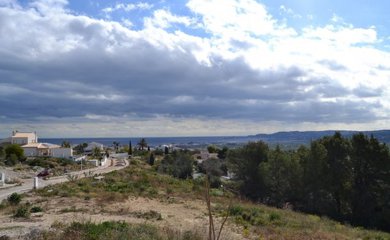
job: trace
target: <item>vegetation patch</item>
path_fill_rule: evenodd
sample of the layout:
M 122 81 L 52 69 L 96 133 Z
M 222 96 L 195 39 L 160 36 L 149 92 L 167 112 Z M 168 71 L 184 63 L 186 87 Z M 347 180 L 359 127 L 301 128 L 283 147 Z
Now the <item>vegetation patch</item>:
M 38 206 L 35 206 L 31 208 L 30 211 L 32 213 L 44 212 L 43 211 L 43 209 L 42 208 Z
M 7 199 L 10 204 L 13 205 L 17 205 L 21 202 L 22 198 L 22 196 L 20 194 L 16 193 L 12 193 Z
M 27 239 L 36 240 L 40 239 L 53 240 L 65 239 L 80 240 L 112 240 L 116 239 L 129 240 L 147 240 L 151 239 L 156 240 L 169 240 L 173 239 L 178 240 L 200 240 L 205 238 L 198 232 L 186 231 L 182 233 L 180 231 L 176 231 L 169 228 L 160 229 L 150 224 L 131 224 L 124 222 L 108 221 L 100 223 L 87 222 L 83 223 L 75 222 L 69 225 L 59 225 L 55 227 L 60 228 L 55 231 L 32 231 L 24 237 Z
M 21 206 L 17 208 L 13 216 L 17 218 L 29 218 L 30 216 L 30 211 L 28 206 Z
M 154 220 L 152 219 L 158 220 L 162 220 L 162 216 L 159 212 L 152 210 L 149 211 L 145 212 L 135 212 L 131 213 L 131 215 L 137 217 L 137 218 L 141 218 L 149 220 Z
M 73 206 L 69 208 L 64 208 L 59 211 L 61 213 L 77 212 L 87 212 L 88 210 L 89 209 L 81 208 L 77 208 L 74 206 Z

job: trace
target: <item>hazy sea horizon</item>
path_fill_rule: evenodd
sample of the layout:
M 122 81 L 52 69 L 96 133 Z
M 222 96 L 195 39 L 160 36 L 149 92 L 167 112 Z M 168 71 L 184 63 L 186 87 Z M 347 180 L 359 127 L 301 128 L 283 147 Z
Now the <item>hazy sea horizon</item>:
M 145 137 L 146 140 L 149 146 L 154 147 L 162 145 L 172 145 L 184 148 L 203 148 L 213 144 L 219 146 L 223 146 L 232 147 L 242 145 L 252 141 L 257 141 L 261 140 L 266 142 L 272 146 L 278 144 L 285 148 L 295 148 L 301 145 L 308 145 L 312 141 L 320 138 L 324 136 L 330 136 L 334 134 L 335 130 L 328 130 L 324 131 L 312 131 L 300 132 L 296 131 L 288 132 L 281 132 L 270 134 L 261 134 L 245 136 L 208 136 L 186 137 Z M 106 146 L 112 146 L 114 142 L 118 142 L 122 145 L 128 145 L 130 140 L 133 146 L 137 145 L 141 138 L 137 137 L 128 138 L 122 137 L 94 138 L 88 137 L 90 138 L 40 138 L 39 142 L 46 142 L 60 145 L 64 141 L 69 141 L 72 145 L 76 145 L 82 143 L 98 142 Z M 390 130 L 380 130 L 378 131 L 364 131 L 363 133 L 369 136 L 372 135 L 382 142 L 386 143 L 390 143 Z M 350 131 L 342 130 L 341 132 L 344 137 L 350 137 L 359 131 Z
M 234 145 L 248 143 L 246 142 L 260 140 L 260 137 L 250 136 L 204 136 L 202 137 L 145 137 L 146 140 L 149 146 L 156 147 L 162 145 L 170 145 L 190 147 L 203 147 L 211 144 L 220 145 Z M 39 141 L 44 142 L 60 145 L 63 141 L 69 141 L 73 145 L 84 143 L 97 142 L 102 144 L 106 146 L 112 146 L 114 142 L 118 142 L 122 145 L 128 145 L 131 140 L 133 147 L 139 142 L 141 138 L 110 137 L 108 138 L 99 137 L 97 138 L 40 138 Z

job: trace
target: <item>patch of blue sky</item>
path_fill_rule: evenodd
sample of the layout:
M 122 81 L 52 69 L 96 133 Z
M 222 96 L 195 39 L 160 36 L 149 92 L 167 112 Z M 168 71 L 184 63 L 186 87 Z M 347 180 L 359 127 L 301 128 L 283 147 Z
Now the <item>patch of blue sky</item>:
M 67 8 L 78 14 L 83 15 L 89 16 L 95 18 L 102 18 L 101 13 L 102 4 L 100 2 L 96 1 L 85 1 L 70 0 L 68 3 Z
M 390 19 L 388 16 L 388 9 L 390 9 L 390 1 L 386 1 L 350 0 L 336 1 L 320 0 L 316 1 L 308 0 L 263 0 L 261 1 L 266 7 L 268 12 L 276 19 L 280 21 L 287 21 L 287 25 L 294 28 L 298 31 L 303 28 L 308 26 L 319 27 L 334 23 L 334 20 L 338 20 L 341 23 L 351 24 L 355 27 L 368 28 L 374 25 L 378 31 L 378 34 L 386 36 L 390 35 Z

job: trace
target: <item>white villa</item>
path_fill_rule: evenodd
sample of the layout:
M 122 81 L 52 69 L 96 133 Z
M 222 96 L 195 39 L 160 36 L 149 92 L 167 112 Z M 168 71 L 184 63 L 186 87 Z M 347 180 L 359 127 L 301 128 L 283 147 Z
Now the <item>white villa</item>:
M 13 131 L 11 137 L 1 140 L 0 143 L 20 144 L 24 151 L 24 155 L 27 157 L 36 156 L 46 156 L 62 158 L 69 158 L 73 157 L 73 148 L 64 148 L 58 145 L 49 143 L 39 143 L 38 138 L 36 132 L 25 132 Z
M 71 158 L 73 155 L 73 149 L 71 148 L 64 148 L 60 146 L 55 144 L 45 143 L 32 143 L 21 146 L 24 150 L 24 155 L 27 156 L 46 156 L 62 158 Z
M 32 143 L 36 143 L 38 142 L 38 138 L 36 132 L 23 132 L 13 131 L 12 134 L 11 139 L 11 143 L 14 144 L 18 144 L 23 145 Z
M 13 131 L 11 137 L 10 137 L 0 140 L 0 143 L 6 143 L 24 145 L 33 143 L 37 143 L 38 142 L 38 138 L 36 132 L 25 132 Z

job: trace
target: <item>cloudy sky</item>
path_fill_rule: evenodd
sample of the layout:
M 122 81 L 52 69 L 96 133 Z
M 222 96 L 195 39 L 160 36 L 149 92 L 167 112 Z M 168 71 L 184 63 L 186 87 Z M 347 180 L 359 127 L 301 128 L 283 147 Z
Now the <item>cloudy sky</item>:
M 47 0 L 0 0 L 0 137 L 8 136 L 12 130 L 37 131 L 40 136 L 48 137 L 163 136 L 241 135 L 290 130 L 351 129 L 360 130 L 385 129 L 390 127 L 390 19 L 388 15 L 390 1 L 346 0 L 194 0 L 167 1 Z

